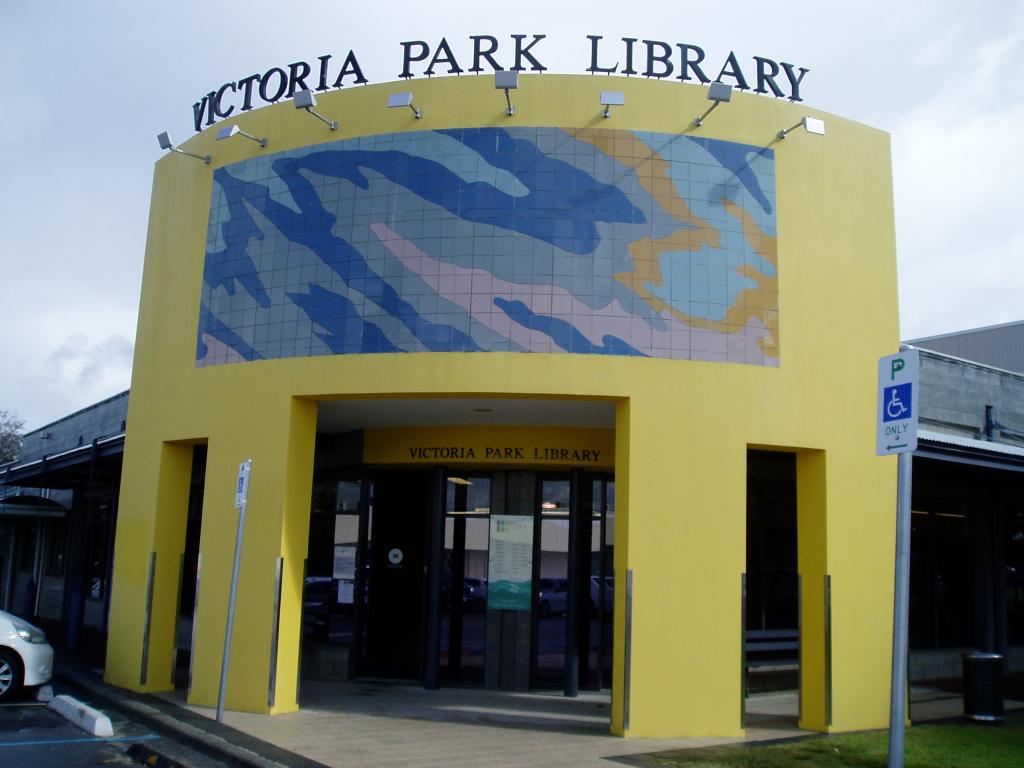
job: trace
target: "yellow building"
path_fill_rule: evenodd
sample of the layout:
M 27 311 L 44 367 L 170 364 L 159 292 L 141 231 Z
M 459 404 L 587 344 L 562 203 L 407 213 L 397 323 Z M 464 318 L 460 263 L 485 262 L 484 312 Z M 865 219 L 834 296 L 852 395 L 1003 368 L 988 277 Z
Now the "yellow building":
M 579 76 L 522 75 L 512 116 L 490 76 L 434 79 L 321 93 L 317 112 L 341 124 L 336 131 L 286 102 L 230 117 L 247 135 L 217 141 L 218 124 L 183 145 L 210 164 L 172 153 L 156 164 L 120 500 L 106 680 L 139 692 L 171 689 L 179 644 L 189 650 L 190 702 L 217 703 L 236 527 L 236 480 L 241 461 L 252 461 L 226 698 L 227 708 L 274 714 L 296 710 L 300 660 L 305 675 L 416 678 L 431 688 L 455 677 L 493 687 L 610 687 L 612 732 L 632 737 L 742 734 L 745 681 L 761 651 L 798 649 L 802 726 L 824 732 L 880 727 L 888 720 L 895 461 L 874 456 L 875 361 L 899 345 L 889 138 L 882 132 L 794 104 L 740 92 L 695 126 L 708 105 L 706 88 L 665 82 Z M 796 128 L 805 116 L 825 120 L 825 136 Z M 610 88 L 623 98 L 607 110 L 599 103 Z

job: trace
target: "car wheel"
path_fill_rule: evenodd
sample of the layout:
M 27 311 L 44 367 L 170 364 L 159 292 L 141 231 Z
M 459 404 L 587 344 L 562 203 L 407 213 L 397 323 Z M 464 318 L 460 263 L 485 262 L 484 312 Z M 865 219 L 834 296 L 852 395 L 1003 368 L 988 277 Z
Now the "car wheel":
M 15 695 L 21 687 L 22 678 L 20 662 L 14 653 L 5 649 L 0 649 L 0 701 L 6 701 Z
M 539 613 L 541 618 L 549 618 L 551 614 L 551 610 L 550 605 L 547 601 L 542 601 L 539 606 Z

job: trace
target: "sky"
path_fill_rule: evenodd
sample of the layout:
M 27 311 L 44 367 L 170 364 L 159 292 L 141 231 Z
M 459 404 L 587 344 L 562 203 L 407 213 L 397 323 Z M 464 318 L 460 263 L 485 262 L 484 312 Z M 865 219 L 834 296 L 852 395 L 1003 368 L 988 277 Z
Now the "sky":
M 193 134 L 191 105 L 211 89 L 253 73 L 330 53 L 338 62 L 351 48 L 371 83 L 395 81 L 401 69 L 402 40 L 448 41 L 458 57 L 471 50 L 470 35 L 495 35 L 507 51 L 511 34 L 548 35 L 536 49 L 550 72 L 583 74 L 589 57 L 587 34 L 605 35 L 607 45 L 626 37 L 699 45 L 715 63 L 734 51 L 741 62 L 757 55 L 809 68 L 800 89 L 808 105 L 888 131 L 892 139 L 901 330 L 904 339 L 1023 319 L 1024 272 L 1018 264 L 1024 252 L 1024 140 L 1024 4 L 1018 0 L 885 0 L 862 0 L 857 3 L 649 0 L 607 5 L 524 0 L 516 4 L 387 0 L 365 3 L 330 2 L 270 3 L 261 0 L 163 3 L 5 0 L 0 11 L 0 62 L 4 104 L 0 126 L 0 281 L 5 329 L 0 354 L 0 409 L 15 413 L 30 431 L 129 387 L 153 168 L 161 153 L 155 136 L 165 129 L 180 142 Z

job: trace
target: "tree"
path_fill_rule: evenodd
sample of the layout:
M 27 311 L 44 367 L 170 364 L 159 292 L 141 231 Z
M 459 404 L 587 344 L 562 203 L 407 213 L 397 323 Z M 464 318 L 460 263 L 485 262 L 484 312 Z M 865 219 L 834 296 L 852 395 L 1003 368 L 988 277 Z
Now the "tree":
M 14 414 L 5 410 L 0 410 L 0 465 L 15 460 L 19 457 L 22 443 L 21 431 L 25 423 Z

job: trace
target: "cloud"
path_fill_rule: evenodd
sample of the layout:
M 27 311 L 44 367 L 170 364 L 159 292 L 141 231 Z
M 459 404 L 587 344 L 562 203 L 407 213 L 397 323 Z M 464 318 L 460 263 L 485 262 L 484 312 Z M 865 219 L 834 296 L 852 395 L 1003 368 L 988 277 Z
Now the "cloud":
M 77 333 L 70 336 L 47 356 L 46 364 L 50 374 L 59 380 L 75 386 L 82 394 L 109 393 L 112 388 L 126 388 L 130 377 L 133 354 L 133 342 L 124 336 L 114 333 L 94 343 L 85 334 Z
M 1024 56 L 1024 25 L 1017 24 L 971 49 L 958 48 L 947 53 L 959 55 L 957 71 L 897 122 L 893 132 L 893 143 L 903 334 L 904 338 L 1020 318 L 1019 294 L 1024 290 L 1024 272 L 1018 268 L 1024 231 L 1019 205 L 1024 196 L 1024 146 L 1018 137 L 1024 120 L 1024 104 L 1019 84 L 1007 76 Z

